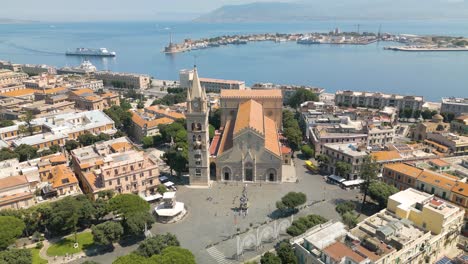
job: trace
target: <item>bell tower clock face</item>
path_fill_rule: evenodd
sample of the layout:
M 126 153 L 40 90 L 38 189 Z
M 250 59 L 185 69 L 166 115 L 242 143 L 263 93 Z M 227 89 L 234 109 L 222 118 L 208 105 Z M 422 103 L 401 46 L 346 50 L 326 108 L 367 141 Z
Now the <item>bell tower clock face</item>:
M 194 109 L 195 111 L 199 111 L 199 103 L 200 102 L 196 101 L 194 102 L 193 103 Z

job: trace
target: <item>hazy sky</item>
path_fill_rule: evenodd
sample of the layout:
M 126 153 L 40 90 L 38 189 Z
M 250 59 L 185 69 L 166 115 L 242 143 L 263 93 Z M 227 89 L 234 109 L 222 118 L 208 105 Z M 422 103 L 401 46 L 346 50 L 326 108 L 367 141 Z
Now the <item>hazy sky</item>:
M 167 0 L 80 0 L 76 1 L 66 0 L 1 0 L 0 9 L 0 18 L 23 19 L 46 21 L 71 21 L 94 20 L 162 20 L 170 18 L 170 15 L 176 13 L 186 13 L 189 20 L 198 14 L 207 12 L 227 4 L 241 4 L 251 2 L 268 2 L 273 0 Z M 283 2 L 291 2 L 291 0 L 280 0 Z

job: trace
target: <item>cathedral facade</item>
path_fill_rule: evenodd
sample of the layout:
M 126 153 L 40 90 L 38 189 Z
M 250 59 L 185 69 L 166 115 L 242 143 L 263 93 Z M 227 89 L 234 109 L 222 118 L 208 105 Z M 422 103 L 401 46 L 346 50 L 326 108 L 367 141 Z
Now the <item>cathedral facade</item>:
M 270 182 L 277 183 L 282 181 L 282 167 L 283 161 L 278 132 L 282 116 L 282 95 L 280 90 L 222 90 L 220 98 L 221 112 L 221 128 L 213 140 L 210 147 L 210 155 L 216 166 L 215 172 L 217 181 L 254 183 L 255 182 Z

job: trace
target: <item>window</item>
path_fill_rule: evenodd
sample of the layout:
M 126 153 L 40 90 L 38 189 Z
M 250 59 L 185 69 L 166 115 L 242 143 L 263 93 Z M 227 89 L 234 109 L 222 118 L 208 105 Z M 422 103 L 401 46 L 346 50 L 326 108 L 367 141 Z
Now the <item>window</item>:
M 197 161 L 196 160 L 195 165 L 200 166 L 201 165 L 201 161 Z
M 109 186 L 112 186 L 112 180 L 109 180 L 108 182 Z
M 121 184 L 120 179 L 117 179 L 117 185 L 120 185 Z
M 133 179 L 135 182 L 136 179 L 136 175 L 133 175 Z
M 118 175 L 118 170 L 116 168 L 114 171 L 115 176 L 116 175 Z
M 128 176 L 126 176 L 125 179 L 125 181 L 128 181 Z
M 201 169 L 195 169 L 195 176 L 196 176 L 200 177 L 201 175 Z

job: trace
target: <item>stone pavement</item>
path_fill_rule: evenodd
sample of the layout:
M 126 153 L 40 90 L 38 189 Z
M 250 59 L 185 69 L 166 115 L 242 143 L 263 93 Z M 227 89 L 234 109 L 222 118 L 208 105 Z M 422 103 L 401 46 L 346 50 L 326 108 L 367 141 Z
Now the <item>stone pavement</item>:
M 326 183 L 322 176 L 311 174 L 304 166 L 304 161 L 295 159 L 295 166 L 297 182 L 277 184 L 249 184 L 247 190 L 249 201 L 249 214 L 244 217 L 238 216 L 235 209 L 239 204 L 239 200 L 244 184 L 240 183 L 232 183 L 228 184 L 215 182 L 210 189 L 195 189 L 182 186 L 178 187 L 177 200 L 185 203 L 189 213 L 182 221 L 172 224 L 154 224 L 151 230 L 153 234 L 159 234 L 169 232 L 177 236 L 182 246 L 192 251 L 196 258 L 197 263 L 209 264 L 222 263 L 239 263 L 232 259 L 222 260 L 228 262 L 219 262 L 221 254 L 232 257 L 236 250 L 235 245 L 229 238 L 236 234 L 238 229 L 242 232 L 253 227 L 261 225 L 275 217 L 275 204 L 282 196 L 291 191 L 302 192 L 306 193 L 309 202 L 326 200 L 300 212 L 299 215 L 312 213 L 321 215 L 329 219 L 339 219 L 339 215 L 335 211 L 335 203 L 340 200 L 356 200 L 358 190 L 345 191 L 337 186 Z M 85 258 L 104 264 L 110 264 L 116 257 L 127 254 L 136 249 L 137 245 L 116 248 L 113 252 Z M 245 260 L 261 252 L 252 251 L 245 253 Z M 210 249 L 210 245 L 217 244 L 214 249 Z M 265 245 L 263 251 L 272 246 Z M 72 263 L 81 263 L 85 259 L 74 262 Z

